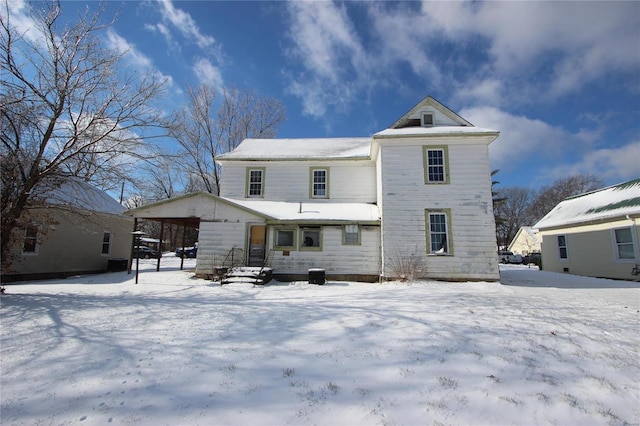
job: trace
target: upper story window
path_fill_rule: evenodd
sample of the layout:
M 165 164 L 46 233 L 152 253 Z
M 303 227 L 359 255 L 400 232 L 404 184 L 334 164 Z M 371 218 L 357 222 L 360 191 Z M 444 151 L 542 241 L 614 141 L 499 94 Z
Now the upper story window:
M 425 183 L 430 184 L 445 184 L 449 183 L 448 160 L 448 147 L 443 146 L 441 147 L 424 147 L 423 158 Z
M 312 168 L 310 174 L 311 181 L 310 183 L 311 187 L 310 190 L 311 194 L 311 198 L 329 198 L 329 168 Z
M 567 240 L 565 235 L 558 235 L 557 237 L 557 241 L 559 253 L 559 258 L 562 259 L 568 259 L 568 251 Z
M 109 255 L 110 254 L 111 244 L 111 232 L 107 231 L 104 231 L 103 236 L 101 254 L 105 255 Z
M 622 228 L 613 230 L 613 234 L 615 243 L 616 259 L 619 260 L 635 260 L 635 251 L 633 237 L 631 228 Z
M 246 197 L 263 197 L 264 193 L 264 178 L 265 172 L 264 168 L 247 168 L 246 187 Z
M 434 117 L 433 113 L 429 112 L 425 112 L 421 114 L 421 126 L 424 127 L 432 127 L 434 124 Z
M 448 209 L 434 211 L 426 210 L 427 240 L 428 253 L 439 255 L 453 254 L 452 243 L 451 241 L 450 210 Z
M 23 244 L 23 254 L 37 254 L 39 245 L 38 240 L 39 227 L 36 225 L 28 225 L 25 230 L 25 236 Z

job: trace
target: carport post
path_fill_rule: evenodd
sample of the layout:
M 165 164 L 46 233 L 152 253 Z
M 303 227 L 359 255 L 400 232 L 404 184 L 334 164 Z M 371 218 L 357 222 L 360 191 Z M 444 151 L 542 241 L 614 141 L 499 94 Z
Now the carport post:
M 159 240 L 160 238 L 158 249 L 158 253 L 157 266 L 156 271 L 160 271 L 160 266 L 162 254 L 163 244 L 163 237 L 164 227 L 165 223 L 163 218 L 161 221 L 160 235 Z
M 131 275 L 132 269 L 133 259 L 135 243 L 135 238 L 133 238 L 132 241 L 130 255 L 130 260 L 129 258 L 127 273 Z M 134 233 L 137 230 L 138 218 L 134 216 L 134 224 L 133 229 Z
M 184 221 L 183 224 L 183 233 L 182 244 L 181 257 L 180 270 L 183 270 L 184 257 L 185 253 L 184 253 L 186 237 L 186 221 Z

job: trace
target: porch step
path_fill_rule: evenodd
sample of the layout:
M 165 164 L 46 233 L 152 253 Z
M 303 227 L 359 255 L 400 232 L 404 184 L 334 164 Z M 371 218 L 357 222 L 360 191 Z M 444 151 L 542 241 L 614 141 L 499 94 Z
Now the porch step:
M 272 280 L 273 269 L 260 267 L 236 267 L 234 268 L 230 268 L 221 280 L 221 285 L 233 283 L 250 283 L 259 285 L 263 285 Z

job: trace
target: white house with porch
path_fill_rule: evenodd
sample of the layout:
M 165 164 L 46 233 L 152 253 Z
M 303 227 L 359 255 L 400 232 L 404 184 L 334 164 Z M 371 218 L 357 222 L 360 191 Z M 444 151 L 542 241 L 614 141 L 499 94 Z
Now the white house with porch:
M 137 218 L 190 223 L 200 229 L 196 271 L 197 275 L 208 275 L 234 248 L 243 250 L 245 265 L 262 265 L 267 257 L 277 279 L 306 279 L 309 268 L 323 268 L 328 278 L 369 281 L 398 277 L 407 263 L 417 265 L 419 277 L 452 280 L 495 280 L 499 278 L 492 200 L 488 145 L 500 135 L 498 131 L 476 127 L 431 97 L 427 97 L 385 130 L 366 138 L 246 139 L 234 150 L 217 158 L 223 170 L 220 196 L 202 193 L 190 194 L 132 210 L 127 213 Z

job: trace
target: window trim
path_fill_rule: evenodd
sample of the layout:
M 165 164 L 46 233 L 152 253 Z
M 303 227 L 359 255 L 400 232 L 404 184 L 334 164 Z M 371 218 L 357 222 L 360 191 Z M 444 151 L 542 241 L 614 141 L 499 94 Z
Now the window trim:
M 423 148 L 423 162 L 424 180 L 425 184 L 430 185 L 439 185 L 450 184 L 450 178 L 448 149 L 448 145 L 440 145 L 436 146 L 426 145 Z M 433 181 L 429 179 L 429 169 L 428 152 L 431 151 L 443 151 L 443 168 L 444 180 L 440 181 L 433 180 Z
M 299 250 L 302 251 L 315 251 L 319 252 L 323 251 L 323 232 L 322 227 L 301 226 L 299 229 L 300 235 L 300 240 L 299 238 L 300 243 Z M 304 233 L 308 231 L 318 232 L 318 236 L 319 240 L 318 242 L 318 246 L 303 246 L 304 237 Z
M 103 238 L 101 244 L 101 256 L 110 256 L 111 254 L 111 250 L 113 242 L 113 234 L 111 231 L 105 230 L 103 232 Z M 106 243 L 104 239 L 106 235 L 109 235 L 109 239 Z M 107 244 L 107 248 L 108 248 L 106 253 L 104 252 L 105 244 Z
M 617 227 L 610 229 L 613 247 L 613 258 L 616 263 L 637 263 L 638 257 L 638 246 L 635 235 L 634 231 L 634 227 L 630 226 Z M 617 240 L 616 231 L 620 230 L 629 230 L 631 237 L 631 243 L 621 243 L 624 244 L 631 244 L 633 251 L 633 258 L 621 258 L 619 248 L 620 243 Z
M 566 234 L 558 234 L 557 236 L 556 234 L 557 253 L 559 261 L 564 262 L 568 262 L 569 260 L 568 243 L 568 239 Z M 560 240 L 559 242 L 560 237 L 564 238 L 564 245 L 560 245 Z M 565 253 L 565 257 L 562 257 L 562 248 L 564 248 Z
M 23 238 L 21 254 L 25 256 L 37 256 L 39 253 L 41 226 L 37 224 L 28 224 L 24 229 L 24 238 Z M 34 251 L 25 251 L 25 245 L 28 238 L 35 240 Z M 35 236 L 31 237 L 28 237 L 28 233 L 30 229 L 35 229 Z
M 358 246 L 362 244 L 361 235 L 361 227 L 358 223 L 354 223 L 352 224 L 346 224 L 342 226 L 342 245 Z M 347 226 L 356 226 L 357 228 L 357 241 L 353 242 L 347 242 L 346 239 L 347 232 L 346 231 Z
M 266 174 L 265 167 L 246 167 L 245 186 L 245 198 L 264 198 L 265 188 L 265 176 Z M 250 179 L 252 171 L 261 171 L 260 195 L 250 195 L 251 183 Z
M 326 199 L 330 198 L 330 167 L 311 167 L 309 173 L 310 173 L 309 182 L 309 199 Z M 325 171 L 325 183 L 324 181 L 325 189 L 325 195 L 315 195 L 314 190 L 314 173 L 317 171 Z
M 433 111 L 424 111 L 420 113 L 420 119 L 421 127 L 433 127 L 435 124 L 435 115 Z M 425 116 L 430 116 L 431 118 L 431 122 L 430 124 L 426 123 L 425 118 Z
M 426 248 L 427 256 L 454 256 L 453 234 L 452 227 L 451 208 L 443 208 L 441 209 L 425 209 L 425 226 Z M 430 219 L 432 214 L 437 214 L 445 216 L 447 250 L 443 253 L 433 252 L 431 246 L 431 226 L 430 228 L 431 221 Z
M 274 229 L 274 240 L 273 245 L 274 243 L 273 249 L 277 251 L 296 251 L 297 243 L 297 233 L 295 227 L 278 227 Z M 277 245 L 278 243 L 278 233 L 286 231 L 292 233 L 292 246 L 281 246 Z

